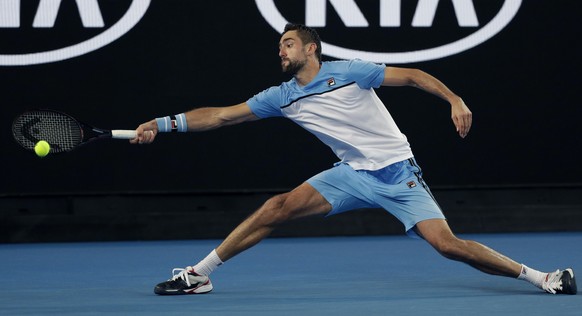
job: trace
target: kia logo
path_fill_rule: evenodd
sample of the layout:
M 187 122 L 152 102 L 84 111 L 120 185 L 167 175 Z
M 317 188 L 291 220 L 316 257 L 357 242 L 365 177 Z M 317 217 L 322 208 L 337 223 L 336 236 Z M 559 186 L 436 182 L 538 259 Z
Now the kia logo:
M 49 63 L 69 59 L 83 55 L 103 47 L 118 39 L 129 31 L 142 19 L 150 4 L 151 0 L 132 0 L 127 9 L 118 20 L 108 28 L 105 22 L 104 15 L 97 0 L 75 0 L 78 17 L 81 22 L 78 28 L 92 34 L 90 38 L 77 42 L 68 44 L 64 47 L 53 47 L 49 49 L 40 51 L 12 52 L 0 51 L 0 65 L 9 66 L 17 66 Z M 57 34 L 59 39 L 67 37 L 72 30 L 67 30 L 65 34 L 54 26 L 59 20 L 70 18 L 61 14 L 61 6 L 72 5 L 71 1 L 55 0 L 38 0 L 38 6 L 32 19 L 24 15 L 32 10 L 22 10 L 20 0 L 0 0 L 0 41 L 6 44 L 7 40 L 2 38 L 3 34 L 10 36 L 13 44 L 1 50 L 20 48 L 14 39 L 17 32 L 20 36 L 24 29 L 29 34 L 42 31 L 47 32 L 54 30 Z M 31 39 L 19 38 L 19 42 L 30 44 Z M 31 1 L 22 1 L 30 6 Z
M 414 1 L 390 0 L 365 1 L 357 4 L 355 0 L 305 0 L 305 16 L 297 16 L 297 8 L 290 8 L 289 2 L 283 3 L 280 9 L 275 5 L 275 0 L 255 0 L 258 10 L 271 27 L 281 34 L 288 22 L 284 15 L 289 13 L 300 22 L 303 18 L 307 26 L 319 28 L 324 32 L 329 25 L 330 9 L 334 10 L 335 21 L 341 21 L 339 30 L 330 36 L 321 36 L 327 39 L 331 37 L 330 42 L 322 42 L 323 54 L 337 59 L 349 59 L 358 58 L 379 63 L 402 64 L 433 60 L 453 55 L 470 49 L 490 39 L 506 27 L 516 15 L 523 0 L 505 0 L 499 3 L 500 10 L 490 13 L 484 12 L 483 15 L 490 14 L 491 18 L 484 25 L 480 24 L 478 11 L 472 0 L 455 0 L 443 2 L 443 6 L 439 7 L 440 0 L 420 0 Z M 369 46 L 381 42 L 383 38 L 369 35 L 351 37 L 351 43 L 341 43 L 341 35 L 334 35 L 339 32 L 366 32 L 375 30 L 374 34 L 391 35 L 405 29 L 410 32 L 408 39 L 412 37 L 417 38 L 434 28 L 435 21 L 444 10 L 455 11 L 442 15 L 449 19 L 453 19 L 461 37 L 452 39 L 447 42 L 434 44 L 430 47 L 400 49 L 396 51 Z M 439 32 L 439 36 L 449 36 L 450 26 L 446 32 Z M 425 43 L 435 39 L 426 37 L 419 39 Z M 401 42 L 394 39 L 393 43 L 397 44 Z M 490 8 L 496 2 L 489 2 Z M 451 25 L 453 21 L 445 21 Z M 338 22 L 333 26 L 338 28 Z M 376 6 L 370 9 L 370 5 Z

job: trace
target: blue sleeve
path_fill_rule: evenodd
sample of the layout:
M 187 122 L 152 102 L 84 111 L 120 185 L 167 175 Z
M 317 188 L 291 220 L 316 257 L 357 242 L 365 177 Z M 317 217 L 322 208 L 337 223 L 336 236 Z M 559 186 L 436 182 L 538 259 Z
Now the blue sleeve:
M 354 81 L 355 80 L 359 87 L 363 89 L 377 88 L 380 87 L 384 79 L 384 70 L 386 66 L 383 64 L 378 64 L 357 59 L 349 61 L 348 68 L 348 72 Z
M 247 101 L 247 103 L 251 110 L 257 117 L 261 118 L 276 117 L 283 116 L 281 109 L 282 104 L 281 87 L 271 87 L 255 95 Z

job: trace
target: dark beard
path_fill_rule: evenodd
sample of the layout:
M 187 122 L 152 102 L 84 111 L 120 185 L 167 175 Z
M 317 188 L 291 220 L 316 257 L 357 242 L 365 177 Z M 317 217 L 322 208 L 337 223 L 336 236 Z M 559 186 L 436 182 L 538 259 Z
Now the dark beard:
M 301 70 L 306 63 L 305 61 L 293 61 L 289 60 L 289 64 L 287 66 L 283 65 L 282 66 L 282 72 L 285 74 L 294 75 L 300 70 Z

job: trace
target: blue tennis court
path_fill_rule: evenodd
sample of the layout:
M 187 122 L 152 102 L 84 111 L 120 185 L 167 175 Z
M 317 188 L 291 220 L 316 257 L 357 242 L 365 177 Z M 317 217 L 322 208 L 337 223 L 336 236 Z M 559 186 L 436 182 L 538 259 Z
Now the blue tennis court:
M 212 276 L 214 291 L 208 294 L 166 297 L 153 294 L 153 285 L 170 277 L 171 269 L 195 263 L 218 244 L 219 240 L 196 240 L 141 242 L 16 244 L 0 244 L 0 315 L 7 315 L 301 315 L 580 315 L 582 311 L 582 295 L 548 295 L 523 281 L 485 275 L 465 265 L 442 258 L 424 242 L 401 236 L 372 237 L 271 238 L 224 264 Z M 462 235 L 464 238 L 475 239 L 534 268 L 545 271 L 571 266 L 578 272 L 582 267 L 582 233 L 505 234 Z

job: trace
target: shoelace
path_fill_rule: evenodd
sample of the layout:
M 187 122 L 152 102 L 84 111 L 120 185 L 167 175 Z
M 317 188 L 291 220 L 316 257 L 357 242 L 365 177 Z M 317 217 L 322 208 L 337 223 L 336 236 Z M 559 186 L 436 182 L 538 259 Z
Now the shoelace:
M 561 279 L 562 273 L 558 270 L 555 271 L 557 272 L 549 273 L 548 274 L 547 278 L 544 284 L 544 290 L 545 290 L 553 294 L 556 294 L 556 290 L 562 290 L 562 283 Z
M 191 285 L 191 284 L 188 277 L 188 272 L 192 270 L 192 267 L 189 266 L 184 269 L 180 268 L 174 268 L 172 271 L 173 276 L 172 279 L 174 281 L 180 279 L 184 280 L 189 288 Z M 175 273 L 178 272 L 177 274 Z

